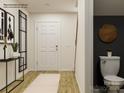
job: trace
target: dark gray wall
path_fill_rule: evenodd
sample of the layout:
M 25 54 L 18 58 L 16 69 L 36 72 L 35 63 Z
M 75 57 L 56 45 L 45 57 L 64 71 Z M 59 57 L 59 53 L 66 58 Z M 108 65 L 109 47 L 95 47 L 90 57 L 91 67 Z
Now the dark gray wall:
M 100 68 L 99 56 L 107 55 L 107 54 L 106 50 L 108 49 L 112 49 L 112 51 L 113 55 L 118 56 L 120 56 L 121 60 L 120 58 L 121 65 L 120 63 L 120 71 L 118 75 L 119 76 L 124 77 L 124 16 L 95 16 L 94 19 L 94 64 L 93 62 L 94 66 L 94 86 L 103 86 L 103 79 L 101 75 Z M 107 23 L 108 24 L 113 24 L 117 27 L 118 31 L 118 38 L 114 42 L 110 44 L 106 44 L 100 41 L 98 37 L 98 32 L 102 25 Z

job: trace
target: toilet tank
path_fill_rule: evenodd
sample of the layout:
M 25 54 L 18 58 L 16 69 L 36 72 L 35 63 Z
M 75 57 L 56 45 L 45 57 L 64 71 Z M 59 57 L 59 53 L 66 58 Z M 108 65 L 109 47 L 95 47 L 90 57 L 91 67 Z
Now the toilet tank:
M 100 63 L 101 73 L 103 77 L 107 75 L 117 75 L 119 71 L 120 67 L 120 57 L 118 56 L 110 56 L 112 57 L 104 56 L 100 56 Z

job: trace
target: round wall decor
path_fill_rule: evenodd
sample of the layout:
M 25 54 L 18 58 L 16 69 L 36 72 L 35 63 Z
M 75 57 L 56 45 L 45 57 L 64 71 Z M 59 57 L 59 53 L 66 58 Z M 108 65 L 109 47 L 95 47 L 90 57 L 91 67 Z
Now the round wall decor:
M 101 41 L 103 41 L 105 43 L 111 43 L 116 40 L 118 35 L 116 26 L 112 24 L 104 24 L 100 29 L 98 34 Z

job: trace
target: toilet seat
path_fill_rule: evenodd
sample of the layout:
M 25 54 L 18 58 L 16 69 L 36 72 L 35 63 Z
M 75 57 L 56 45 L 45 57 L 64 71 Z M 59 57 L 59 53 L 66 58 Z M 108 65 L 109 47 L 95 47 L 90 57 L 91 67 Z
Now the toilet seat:
M 115 86 L 116 85 L 123 85 L 124 83 L 124 78 L 123 78 L 116 76 L 112 75 L 108 75 L 104 77 L 104 81 L 105 85 L 111 85 Z

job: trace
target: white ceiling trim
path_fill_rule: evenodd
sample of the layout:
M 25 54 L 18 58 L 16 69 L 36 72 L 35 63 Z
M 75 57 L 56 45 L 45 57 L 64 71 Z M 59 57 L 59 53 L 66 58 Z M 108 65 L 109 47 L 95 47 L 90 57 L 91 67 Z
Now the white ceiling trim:
M 18 0 L 19 2 L 19 3 L 23 4 L 27 4 L 28 6 L 28 8 L 29 12 L 34 13 L 46 13 L 50 12 L 54 13 L 59 12 L 66 12 L 64 13 L 69 12 L 77 12 L 77 0 Z

